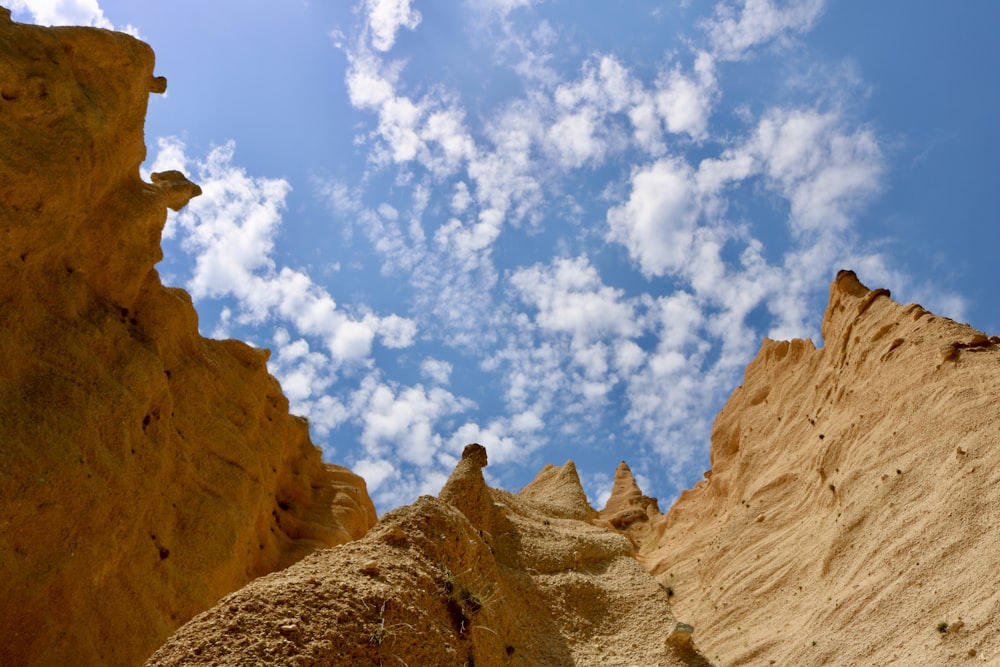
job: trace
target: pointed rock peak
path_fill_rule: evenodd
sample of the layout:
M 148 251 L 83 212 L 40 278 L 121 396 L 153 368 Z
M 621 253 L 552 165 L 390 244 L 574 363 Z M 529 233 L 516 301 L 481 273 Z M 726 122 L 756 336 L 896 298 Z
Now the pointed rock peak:
M 587 520 L 591 519 L 597 514 L 590 506 L 583 488 L 574 462 L 570 459 L 563 467 L 547 464 L 529 484 L 522 489 L 521 496 L 546 505 L 553 514 L 560 517 Z
M 618 466 L 615 473 L 611 494 L 603 511 L 608 512 L 617 512 L 632 505 L 641 506 L 641 501 L 644 497 L 627 463 L 623 460 Z
M 662 519 L 657 500 L 643 494 L 636 481 L 628 465 L 623 461 L 617 467 L 610 496 L 605 507 L 599 514 L 599 520 L 607 522 L 611 526 L 626 533 L 638 547 L 649 538 L 651 531 Z
M 489 463 L 485 447 L 476 443 L 465 446 L 462 457 L 439 494 L 439 499 L 461 509 L 470 500 L 476 501 L 484 494 L 488 495 L 487 487 L 481 470 Z
M 826 343 L 835 340 L 846 331 L 850 330 L 853 322 L 862 315 L 881 297 L 891 298 L 890 290 L 883 288 L 872 290 L 862 283 L 853 271 L 840 270 L 830 286 L 828 303 L 821 325 L 821 333 Z
M 843 293 L 859 298 L 864 296 L 871 290 L 861 283 L 855 272 L 850 270 L 839 270 L 833 284 L 834 288 Z
M 475 527 L 482 529 L 489 529 L 495 522 L 493 503 L 489 488 L 486 484 L 482 471 L 488 462 L 486 448 L 475 443 L 465 446 L 460 460 L 439 494 L 438 498 L 461 511 Z
M 462 455 L 462 461 L 468 460 L 471 464 L 480 468 L 488 466 L 488 458 L 486 448 L 478 443 L 473 443 L 465 446 Z

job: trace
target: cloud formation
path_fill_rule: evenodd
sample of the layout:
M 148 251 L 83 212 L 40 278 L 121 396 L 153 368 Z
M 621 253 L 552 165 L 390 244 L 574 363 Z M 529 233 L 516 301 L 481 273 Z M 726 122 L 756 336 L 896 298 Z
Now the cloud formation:
M 465 444 L 476 440 L 488 447 L 496 481 L 516 480 L 558 456 L 614 456 L 606 472 L 580 467 L 592 499 L 606 498 L 614 462 L 627 457 L 655 495 L 671 497 L 705 468 L 711 420 L 765 334 L 777 338 L 815 336 L 829 278 L 844 265 L 899 283 L 908 280 L 878 249 L 859 243 L 860 218 L 886 185 L 885 141 L 843 95 L 789 86 L 748 103 L 729 100 L 747 66 L 792 51 L 823 15 L 822 1 L 720 3 L 652 64 L 624 49 L 572 48 L 538 3 L 512 0 L 460 5 L 449 17 L 469 53 L 476 53 L 475 86 L 453 86 L 417 46 L 440 17 L 426 6 L 406 0 L 362 0 L 354 29 L 334 39 L 347 61 L 342 84 L 359 122 L 350 128 L 359 160 L 356 175 L 314 179 L 313 192 L 352 249 L 378 265 L 362 279 L 394 312 L 381 312 L 279 259 L 292 184 L 288 180 L 247 173 L 231 141 L 195 158 L 178 139 L 160 139 L 154 169 L 177 168 L 190 173 L 206 193 L 169 221 L 165 235 L 176 240 L 192 262 L 184 282 L 198 301 L 222 304 L 216 332 L 235 331 L 275 347 L 270 366 L 327 451 L 363 475 L 381 509 L 438 491 Z
M 113 25 L 105 16 L 97 0 L 11 0 L 9 7 L 14 12 L 29 12 L 35 23 L 42 25 L 80 25 L 114 29 Z

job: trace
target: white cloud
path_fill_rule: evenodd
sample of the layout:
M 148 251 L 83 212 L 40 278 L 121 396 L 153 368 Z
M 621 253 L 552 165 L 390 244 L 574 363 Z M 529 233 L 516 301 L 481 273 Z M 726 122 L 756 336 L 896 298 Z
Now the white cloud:
M 834 112 L 823 113 L 813 110 L 789 110 L 777 109 L 771 111 L 761 120 L 746 150 L 762 163 L 764 172 L 773 185 L 790 203 L 792 228 L 799 232 L 822 230 L 841 231 L 851 225 L 855 211 L 879 191 L 883 167 L 880 147 L 873 133 L 868 129 L 844 130 L 842 119 Z
M 580 474 L 581 483 L 585 490 L 589 501 L 592 507 L 599 510 L 604 508 L 611 495 L 613 484 L 613 478 L 609 473 L 601 471 L 602 472 L 590 473 L 584 472 Z
M 455 186 L 453 195 L 451 201 L 451 205 L 452 211 L 456 214 L 460 214 L 467 210 L 472 201 L 467 184 L 463 181 L 459 181 Z
M 520 7 L 529 6 L 539 0 L 466 0 L 466 3 L 472 8 L 481 11 L 485 11 L 497 13 L 502 17 L 515 9 Z
M 428 357 L 421 362 L 420 368 L 422 374 L 434 383 L 440 385 L 445 385 L 449 384 L 453 367 L 451 363 L 444 360 L 436 359 Z
M 601 161 L 605 152 L 605 142 L 597 135 L 598 121 L 592 110 L 586 108 L 577 112 L 565 115 L 558 119 L 548 130 L 547 140 L 554 149 L 562 166 L 566 168 L 578 168 L 591 161 Z
M 822 293 L 836 263 L 850 257 L 853 224 L 860 207 L 879 191 L 883 167 L 878 139 L 871 130 L 851 124 L 839 106 L 827 111 L 820 101 L 758 113 L 747 103 L 731 115 L 745 125 L 721 130 L 716 118 L 726 83 L 742 66 L 718 64 L 747 59 L 767 45 L 785 46 L 814 25 L 824 6 L 819 0 L 748 0 L 719 4 L 700 40 L 681 39 L 687 50 L 672 53 L 660 64 L 632 65 L 619 54 L 590 53 L 577 68 L 552 54 L 563 34 L 529 11 L 509 13 L 523 2 L 477 3 L 478 32 L 508 77 L 517 75 L 520 92 L 490 108 L 491 91 L 471 103 L 458 92 L 410 75 L 406 59 L 389 61 L 365 38 L 378 32 L 370 12 L 360 40 L 348 48 L 347 86 L 353 106 L 369 113 L 370 131 L 357 145 L 368 148 L 368 170 L 360 180 L 393 180 L 392 203 L 364 204 L 364 193 L 335 187 L 329 193 L 337 208 L 367 234 L 387 273 L 408 280 L 421 337 L 464 350 L 502 390 L 503 412 L 464 416 L 471 404 L 443 389 L 455 369 L 442 359 L 424 357 L 419 368 L 429 388 L 374 380 L 349 403 L 350 419 L 362 427 L 368 462 L 383 461 L 399 447 L 411 458 L 392 471 L 393 490 L 422 488 L 408 467 L 440 472 L 470 440 L 488 445 L 493 462 L 517 461 L 557 432 L 587 440 L 607 427 L 611 413 L 636 435 L 635 441 L 678 476 L 707 446 L 710 422 L 706 406 L 719 405 L 766 333 L 788 337 L 812 333 L 816 293 Z M 604 201 L 606 228 L 584 218 L 594 201 Z M 612 266 L 621 246 L 637 271 Z M 416 323 L 397 335 L 402 344 L 415 341 Z M 360 319 L 372 333 L 384 332 L 375 319 Z M 405 23 L 392 18 L 392 35 Z M 623 178 L 621 165 L 637 165 Z
M 662 117 L 668 131 L 675 134 L 686 133 L 698 140 L 706 136 L 709 119 L 713 104 L 718 95 L 714 59 L 708 52 L 700 52 L 695 59 L 694 76 L 687 76 L 676 66 L 662 77 L 655 95 L 656 109 Z
M 452 450 L 459 451 L 468 443 L 478 443 L 487 448 L 490 464 L 500 464 L 514 462 L 531 451 L 531 447 L 520 444 L 517 439 L 507 434 L 507 429 L 500 420 L 493 420 L 485 428 L 474 422 L 468 422 L 455 431 L 450 440 Z
M 29 12 L 35 23 L 43 25 L 74 25 L 91 26 L 109 29 L 114 29 L 113 25 L 105 16 L 97 0 L 11 0 L 10 7 L 13 12 Z
M 233 141 L 212 150 L 203 162 L 186 158 L 182 143 L 175 139 L 159 139 L 161 150 L 154 161 L 152 170 L 179 169 L 192 172 L 192 179 L 201 185 L 203 193 L 178 214 L 174 223 L 183 235 L 181 246 L 194 257 L 195 268 L 186 285 L 196 300 L 208 298 L 235 298 L 239 306 L 238 322 L 258 324 L 274 319 L 289 323 L 302 335 L 315 337 L 324 342 L 335 366 L 367 363 L 376 333 L 387 347 L 406 347 L 412 344 L 416 329 L 412 321 L 394 314 L 384 317 L 368 314 L 357 318 L 343 311 L 324 287 L 317 284 L 304 272 L 277 265 L 272 256 L 275 236 L 282 222 L 281 212 L 290 187 L 285 180 L 253 177 L 232 163 L 235 146 Z
M 603 284 L 597 271 L 584 256 L 574 259 L 556 259 L 549 267 L 538 265 L 516 271 L 509 280 L 517 290 L 522 300 L 537 309 L 536 322 L 544 330 L 569 334 L 580 345 L 608 336 L 630 336 L 637 332 L 635 309 L 624 297 L 622 290 L 609 287 Z
M 513 416 L 511 423 L 511 430 L 516 433 L 530 433 L 538 431 L 544 427 L 544 423 L 539 415 L 533 410 L 527 410 Z
M 694 231 L 700 214 L 693 174 L 689 166 L 676 159 L 664 158 L 633 173 L 631 180 L 631 192 L 626 202 L 609 210 L 607 216 L 610 228 L 609 239 L 625 246 L 646 276 L 659 276 L 678 272 L 687 264 L 694 238 Z
M 421 21 L 421 16 L 419 11 L 411 9 L 409 0 L 367 0 L 366 5 L 368 20 L 372 35 L 372 45 L 379 51 L 387 51 L 391 49 L 395 41 L 397 32 L 400 28 L 415 29 Z
M 806 32 L 812 29 L 824 7 L 825 0 L 791 0 L 783 6 L 779 6 L 772 0 L 744 0 L 739 11 L 725 2 L 717 5 L 714 18 L 704 24 L 715 54 L 722 60 L 742 60 L 754 47 L 776 40 L 787 39 L 789 33 Z
M 475 406 L 470 400 L 457 397 L 441 387 L 426 389 L 421 384 L 398 388 L 382 382 L 374 375 L 368 375 L 352 398 L 352 409 L 362 423 L 361 442 L 370 457 L 383 457 L 390 454 L 409 464 L 424 467 L 435 465 L 437 454 L 445 447 L 445 441 L 435 428 L 443 418 L 464 412 Z
M 413 320 L 393 314 L 386 317 L 369 316 L 367 319 L 374 322 L 373 329 L 380 335 L 382 344 L 389 348 L 398 349 L 412 347 L 418 328 Z
M 352 471 L 359 475 L 365 479 L 367 488 L 370 494 L 376 494 L 383 486 L 387 481 L 400 478 L 400 473 L 396 466 L 388 460 L 383 458 L 363 458 L 352 465 Z

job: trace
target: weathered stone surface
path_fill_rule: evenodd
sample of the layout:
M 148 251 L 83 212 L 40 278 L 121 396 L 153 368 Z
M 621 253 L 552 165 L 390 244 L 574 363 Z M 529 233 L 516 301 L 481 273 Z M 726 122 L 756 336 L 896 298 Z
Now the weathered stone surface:
M 178 209 L 201 190 L 176 171 L 153 175 L 151 184 L 140 179 L 139 166 L 144 159 L 143 122 L 149 92 L 165 90 L 165 80 L 154 76 L 152 49 L 128 35 L 90 28 L 47 28 L 17 24 L 0 8 L 0 665 L 130 665 L 140 663 L 180 624 L 255 577 L 287 565 L 319 547 L 336 545 L 363 535 L 376 518 L 362 480 L 345 469 L 324 464 L 303 420 L 291 416 L 277 381 L 266 371 L 267 352 L 233 341 L 209 341 L 198 335 L 196 314 L 186 292 L 163 287 L 153 266 L 161 257 L 159 242 L 167 207 Z
M 640 550 L 650 539 L 655 528 L 663 518 L 656 499 L 644 495 L 638 485 L 627 463 L 623 460 L 617 467 L 613 481 L 611 494 L 604 509 L 599 513 L 599 519 L 615 529 L 623 532 Z
M 617 532 L 596 526 L 576 500 L 582 493 L 572 461 L 561 468 L 547 467 L 520 495 L 487 488 L 481 469 L 488 463 L 485 448 L 470 444 L 438 498 L 422 497 L 415 504 L 389 512 L 366 538 L 314 554 L 286 570 L 256 580 L 183 626 L 149 661 L 149 666 L 184 665 L 306 664 L 332 666 L 394 664 L 451 666 L 480 665 L 707 666 L 692 642 L 691 627 L 674 621 L 666 592 L 635 560 L 632 544 Z
M 987 662 L 1000 660 L 1000 598 L 996 597 L 1000 526 L 996 519 L 1000 492 L 1000 339 L 928 312 L 916 305 L 901 306 L 884 290 L 868 290 L 852 272 L 842 272 L 832 284 L 822 329 L 825 345 L 818 350 L 810 340 L 766 341 L 715 422 L 712 438 L 712 474 L 681 495 L 641 554 L 645 563 L 675 594 L 671 601 L 678 616 L 693 623 L 701 650 L 723 665 L 943 665 L 974 655 Z M 962 633 L 943 636 L 935 627 L 962 619 Z

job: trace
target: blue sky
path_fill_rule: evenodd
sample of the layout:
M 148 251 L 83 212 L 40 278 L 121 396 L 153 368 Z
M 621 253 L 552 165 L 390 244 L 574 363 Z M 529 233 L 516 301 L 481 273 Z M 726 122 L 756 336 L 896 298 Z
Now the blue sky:
M 645 491 L 665 505 L 707 471 L 710 425 L 765 336 L 816 340 L 830 280 L 840 268 L 854 268 L 866 284 L 990 332 L 999 333 L 1000 155 L 999 4 L 984 2 L 828 2 L 813 0 L 570 2 L 566 0 L 368 0 L 348 2 L 13 0 L 15 21 L 88 24 L 127 30 L 153 45 L 169 91 L 149 100 L 146 170 L 183 169 L 205 192 L 167 222 L 161 271 L 164 281 L 192 292 L 205 336 L 239 338 L 272 350 L 270 366 L 328 458 L 364 474 L 380 512 L 439 489 L 468 441 L 488 446 L 490 483 L 517 491 L 545 464 L 575 460 L 592 503 L 603 506 L 617 461 L 628 460 Z

